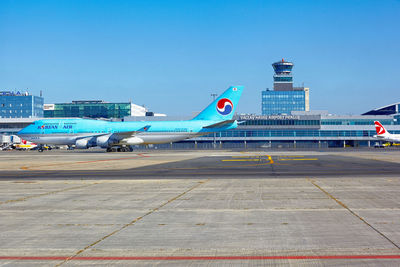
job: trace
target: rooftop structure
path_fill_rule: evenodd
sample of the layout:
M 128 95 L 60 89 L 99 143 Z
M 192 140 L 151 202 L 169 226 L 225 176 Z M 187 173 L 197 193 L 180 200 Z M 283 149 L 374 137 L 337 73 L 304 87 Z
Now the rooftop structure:
M 0 96 L 29 96 L 29 93 L 28 92 L 24 92 L 16 91 L 18 92 L 10 91 L 0 91 Z
M 398 103 L 395 103 L 378 108 L 374 109 L 363 114 L 361 115 L 394 115 L 400 113 L 400 102 L 396 102 Z

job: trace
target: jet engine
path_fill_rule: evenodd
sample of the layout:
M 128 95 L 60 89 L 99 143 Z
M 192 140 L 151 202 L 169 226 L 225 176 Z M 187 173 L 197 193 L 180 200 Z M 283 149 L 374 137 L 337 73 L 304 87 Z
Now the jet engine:
M 78 139 L 77 141 L 76 139 L 75 147 L 79 149 L 85 149 L 89 148 L 89 140 L 87 139 Z
M 96 145 L 102 148 L 106 148 L 110 146 L 111 144 L 112 146 L 112 143 L 110 139 L 110 135 L 105 135 L 97 137 L 95 141 Z
M 126 138 L 122 140 L 121 141 L 122 144 L 135 145 L 143 144 L 144 142 L 144 140 L 138 137 L 134 136 L 132 137 Z

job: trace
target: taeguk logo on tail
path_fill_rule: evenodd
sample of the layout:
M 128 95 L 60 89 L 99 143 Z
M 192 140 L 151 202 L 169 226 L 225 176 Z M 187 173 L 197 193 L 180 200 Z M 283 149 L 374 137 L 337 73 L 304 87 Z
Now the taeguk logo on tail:
M 231 113 L 233 109 L 233 105 L 231 101 L 230 100 L 226 98 L 223 98 L 219 100 L 217 104 L 217 111 L 222 115 L 227 115 Z

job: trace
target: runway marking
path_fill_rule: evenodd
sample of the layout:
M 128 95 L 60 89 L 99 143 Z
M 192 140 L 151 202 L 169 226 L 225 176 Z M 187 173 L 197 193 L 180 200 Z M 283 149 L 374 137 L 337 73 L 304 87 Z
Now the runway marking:
M 137 156 L 131 157 L 127 157 L 108 159 L 97 160 L 87 161 L 67 162 L 50 164 L 43 165 L 27 166 L 23 166 L 19 168 L 22 170 L 29 170 L 33 168 L 42 167 L 55 166 L 68 165 L 79 164 L 94 163 L 99 162 L 114 161 L 123 160 L 136 159 L 142 157 L 151 157 L 147 155 L 144 155 L 144 153 L 139 153 L 135 155 Z
M 331 194 L 318 185 L 314 180 L 307 178 L 308 182 L 309 181 L 316 187 L 321 191 L 327 195 L 328 197 L 332 199 L 338 204 L 349 211 L 349 212 L 368 226 L 388 241 L 398 249 L 400 249 L 400 246 L 398 245 L 388 237 L 373 226 L 369 223 L 363 218 L 352 210 L 346 205 L 342 202 L 336 198 Z
M 269 160 L 268 164 L 272 164 L 275 162 L 271 159 L 273 158 L 269 155 L 263 155 L 261 156 L 234 156 L 230 157 L 233 159 L 225 159 L 220 161 L 225 162 L 237 162 L 254 161 L 258 161 L 260 162 Z M 237 167 L 243 167 L 243 165 L 239 166 L 234 166 Z M 257 164 L 260 165 L 262 164 Z
M 16 199 L 8 200 L 4 201 L 0 201 L 0 205 L 2 204 L 6 204 L 16 202 L 25 201 L 29 199 L 36 198 L 44 196 L 46 196 L 54 194 L 68 191 L 78 189 L 87 187 L 92 185 L 99 184 L 99 182 L 94 182 L 96 183 L 87 184 L 79 186 L 71 187 L 59 190 L 47 192 L 45 193 L 35 195 L 23 197 Z
M 227 159 L 225 160 L 221 160 L 221 161 L 226 162 L 230 162 L 239 161 L 237 162 L 241 161 L 239 162 L 248 161 L 261 161 L 264 159 Z
M 230 156 L 233 158 L 258 158 L 261 156 Z
M 176 200 L 205 183 L 209 181 L 209 179 L 205 180 L 200 181 L 196 184 L 185 191 L 174 197 L 168 200 L 162 204 L 146 213 L 145 214 L 134 219 L 130 222 L 124 225 L 120 228 L 106 235 L 98 240 L 94 242 L 82 249 L 78 251 L 73 255 L 69 257 L 63 259 L 63 261 L 54 266 L 56 267 L 60 266 L 69 261 L 75 258 L 79 255 L 84 252 L 88 249 L 96 245 L 111 236 L 119 232 L 141 220 L 145 217 L 148 216 L 157 211 L 168 204 Z
M 299 260 L 322 259 L 400 259 L 400 255 L 398 254 L 390 255 L 293 255 L 257 256 L 107 256 L 103 257 L 89 256 L 79 256 L 71 258 L 63 256 L 0 256 L 0 260 L 12 260 L 35 261 L 49 261 L 64 260 L 64 262 L 72 260 L 77 261 L 171 261 L 194 260 L 201 261 L 208 260 L 206 261 L 223 260 Z
M 286 161 L 290 160 L 295 161 L 309 161 L 320 160 L 317 158 L 281 158 L 278 160 L 282 161 Z

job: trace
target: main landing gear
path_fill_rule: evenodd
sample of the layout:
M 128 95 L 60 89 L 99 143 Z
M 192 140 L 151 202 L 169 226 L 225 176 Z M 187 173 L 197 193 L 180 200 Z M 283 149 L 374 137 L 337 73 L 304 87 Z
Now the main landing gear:
M 127 146 L 116 146 L 112 147 L 108 147 L 106 150 L 106 152 L 131 152 L 134 150 L 131 147 Z

